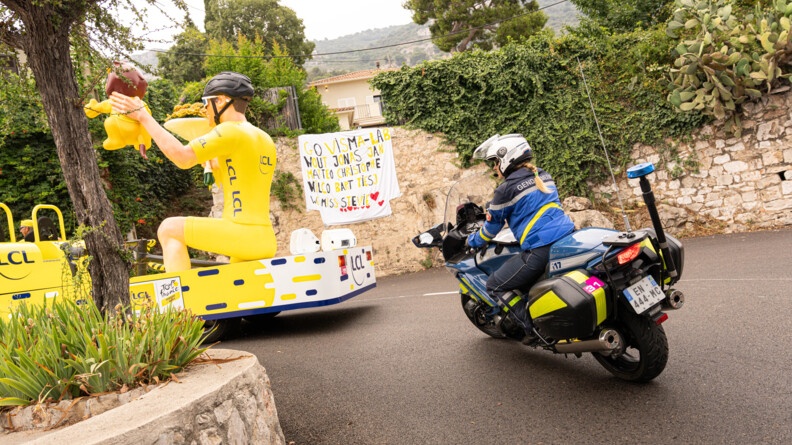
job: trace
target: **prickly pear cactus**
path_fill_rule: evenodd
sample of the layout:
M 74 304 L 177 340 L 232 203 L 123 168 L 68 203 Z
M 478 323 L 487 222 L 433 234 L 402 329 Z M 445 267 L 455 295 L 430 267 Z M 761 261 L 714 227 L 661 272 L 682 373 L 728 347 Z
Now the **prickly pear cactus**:
M 675 50 L 676 59 L 670 73 L 672 91 L 668 96 L 669 102 L 683 111 L 697 110 L 727 122 L 727 128 L 739 137 L 741 128 L 738 114 L 740 105 L 746 101 L 755 100 L 781 86 L 788 83 L 789 63 L 792 58 L 792 42 L 790 36 L 792 9 L 792 0 L 776 0 L 770 8 L 762 9 L 758 3 L 752 14 L 738 17 L 733 12 L 731 2 L 727 0 L 676 0 L 673 17 L 667 24 L 666 32 L 669 37 L 681 39 Z

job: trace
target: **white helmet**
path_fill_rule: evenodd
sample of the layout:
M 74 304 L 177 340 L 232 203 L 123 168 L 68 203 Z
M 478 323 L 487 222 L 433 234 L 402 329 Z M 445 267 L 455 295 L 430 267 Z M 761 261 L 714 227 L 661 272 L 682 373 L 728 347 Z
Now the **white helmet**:
M 507 176 L 522 163 L 532 159 L 532 150 L 527 141 L 521 134 L 509 134 L 501 136 L 496 134 L 477 147 L 473 154 L 473 159 L 483 159 L 489 161 L 498 161 L 500 170 L 503 175 Z

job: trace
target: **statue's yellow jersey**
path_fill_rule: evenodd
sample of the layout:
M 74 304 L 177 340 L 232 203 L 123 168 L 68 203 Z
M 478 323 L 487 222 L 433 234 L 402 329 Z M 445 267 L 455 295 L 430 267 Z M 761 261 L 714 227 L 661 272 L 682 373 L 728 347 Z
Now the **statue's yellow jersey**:
M 271 225 L 269 207 L 271 183 L 276 163 L 276 151 L 274 142 L 268 134 L 247 122 L 224 122 L 217 125 L 210 133 L 192 140 L 189 145 L 193 148 L 200 164 L 217 157 L 220 171 L 215 171 L 216 181 L 222 185 L 224 196 L 223 218 L 238 224 Z

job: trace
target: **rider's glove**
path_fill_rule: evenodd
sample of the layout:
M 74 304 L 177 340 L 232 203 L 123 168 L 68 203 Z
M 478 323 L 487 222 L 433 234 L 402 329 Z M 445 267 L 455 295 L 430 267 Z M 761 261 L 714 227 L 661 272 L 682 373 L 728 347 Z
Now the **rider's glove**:
M 210 187 L 215 181 L 213 173 L 210 164 L 207 162 L 204 167 L 203 182 L 205 186 Z
M 476 236 L 478 232 L 474 232 L 467 237 L 465 243 L 468 248 L 468 252 L 472 254 L 481 249 L 486 249 L 487 243 L 482 240 L 481 238 Z

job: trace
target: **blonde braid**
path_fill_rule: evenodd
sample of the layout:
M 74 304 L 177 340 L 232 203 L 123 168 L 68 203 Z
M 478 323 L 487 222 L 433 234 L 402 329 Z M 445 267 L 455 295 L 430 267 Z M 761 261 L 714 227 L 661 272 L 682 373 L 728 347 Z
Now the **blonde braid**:
M 552 193 L 549 188 L 548 188 L 540 177 L 538 172 L 538 168 L 529 162 L 525 162 L 520 166 L 530 170 L 534 173 L 535 177 L 535 183 L 538 189 L 542 192 L 546 194 Z

